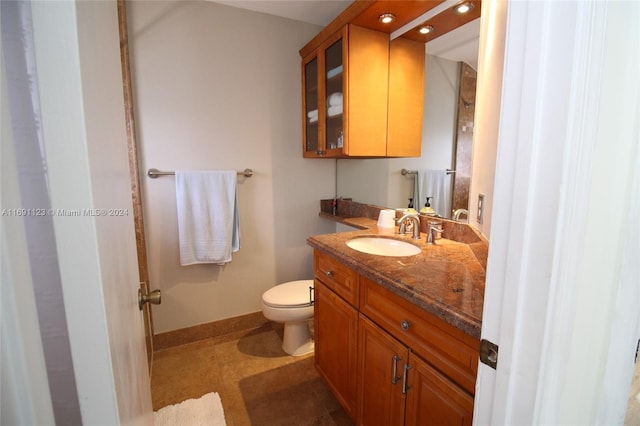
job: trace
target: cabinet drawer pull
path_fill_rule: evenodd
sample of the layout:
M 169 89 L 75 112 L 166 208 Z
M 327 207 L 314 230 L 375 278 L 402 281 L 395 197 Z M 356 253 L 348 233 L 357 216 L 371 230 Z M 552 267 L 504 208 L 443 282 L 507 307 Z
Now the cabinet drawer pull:
M 396 355 L 394 355 L 392 359 L 392 379 L 391 383 L 394 385 L 397 384 L 397 383 L 400 378 L 397 374 L 397 362 L 402 359 L 402 358 Z
M 326 274 L 326 276 L 331 277 L 334 275 L 333 272 L 334 271 L 327 271 Z
M 408 330 L 410 326 L 410 323 L 408 321 L 404 320 L 402 320 L 401 323 L 401 328 L 404 330 Z
M 410 389 L 410 388 L 407 384 L 407 379 L 408 371 L 411 367 L 407 364 L 404 365 L 403 377 L 402 390 L 402 394 L 406 394 L 408 389 Z

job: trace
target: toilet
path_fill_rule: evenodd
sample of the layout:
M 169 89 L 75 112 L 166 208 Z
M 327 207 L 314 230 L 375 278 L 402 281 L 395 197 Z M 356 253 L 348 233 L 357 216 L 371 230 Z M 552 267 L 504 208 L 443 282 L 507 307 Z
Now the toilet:
M 313 292 L 313 280 L 299 280 L 279 284 L 264 293 L 262 299 L 262 310 L 265 317 L 271 321 L 284 323 L 284 334 L 282 348 L 289 355 L 298 356 L 307 354 L 314 351 L 314 343 L 309 328 L 309 323 L 312 319 L 314 310 L 312 302 Z

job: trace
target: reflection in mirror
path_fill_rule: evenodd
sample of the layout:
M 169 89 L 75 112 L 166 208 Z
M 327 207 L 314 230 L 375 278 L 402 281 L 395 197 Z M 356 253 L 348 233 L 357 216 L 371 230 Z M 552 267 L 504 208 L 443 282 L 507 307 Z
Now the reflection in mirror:
M 418 158 L 358 159 L 337 159 L 337 196 L 364 203 L 393 208 L 407 208 L 410 198 L 415 198 L 415 181 L 418 175 L 414 173 L 403 175 L 401 170 L 420 171 L 423 176 L 433 170 L 450 189 L 447 195 L 431 202 L 439 215 L 450 218 L 452 211 L 461 208 L 468 209 L 468 197 L 471 168 L 471 146 L 473 135 L 473 118 L 475 107 L 475 89 L 479 24 L 478 19 L 425 45 L 426 51 L 423 124 L 422 139 L 422 155 Z M 436 197 L 429 184 L 424 184 L 422 194 L 412 201 L 417 211 L 423 207 L 427 196 Z M 457 171 L 446 175 L 447 169 Z

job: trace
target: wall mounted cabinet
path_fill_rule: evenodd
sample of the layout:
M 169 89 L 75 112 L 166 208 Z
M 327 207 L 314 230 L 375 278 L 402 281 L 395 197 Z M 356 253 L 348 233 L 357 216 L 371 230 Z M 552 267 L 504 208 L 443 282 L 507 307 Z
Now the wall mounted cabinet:
M 346 25 L 343 29 L 329 38 L 309 56 L 303 59 L 304 157 L 382 156 L 386 155 L 386 124 L 387 102 L 388 60 L 389 53 L 388 38 L 386 34 L 352 25 Z
M 389 34 L 349 24 L 325 40 L 302 59 L 303 156 L 310 158 L 323 158 L 420 156 L 424 73 L 424 46 L 420 43 L 407 40 L 389 44 Z M 412 56 L 407 52 L 418 53 Z

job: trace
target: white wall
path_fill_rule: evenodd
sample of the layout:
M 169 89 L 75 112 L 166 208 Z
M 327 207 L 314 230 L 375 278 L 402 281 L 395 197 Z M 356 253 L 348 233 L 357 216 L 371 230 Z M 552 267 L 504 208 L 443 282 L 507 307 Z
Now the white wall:
M 414 181 L 412 176 L 401 176 L 401 169 L 445 169 L 453 167 L 454 144 L 456 133 L 457 100 L 459 84 L 459 63 L 426 54 L 425 64 L 424 107 L 421 158 L 367 159 L 354 159 L 338 160 L 338 196 L 351 197 L 354 201 L 395 208 L 407 207 L 408 198 L 412 198 Z M 414 200 L 414 206 L 423 206 L 426 200 Z
M 173 177 L 145 178 L 142 185 L 151 287 L 162 289 L 162 304 L 153 308 L 155 332 L 159 333 L 236 316 L 261 310 L 261 293 L 283 281 L 312 278 L 312 250 L 306 243 L 307 236 L 334 231 L 336 225 L 318 218 L 319 200 L 334 196 L 334 162 L 302 159 L 300 60 L 298 52 L 321 28 L 317 26 L 208 2 L 174 2 L 130 2 L 128 12 L 135 109 L 140 146 L 142 176 L 150 167 L 165 170 L 236 169 L 253 168 L 255 176 L 239 182 L 238 188 L 241 234 L 241 248 L 227 266 L 204 265 L 180 266 L 179 261 Z
M 493 14 L 482 13 L 482 21 L 487 21 L 486 25 L 481 25 L 478 73 L 477 83 L 475 121 L 473 145 L 471 183 L 469 193 L 469 224 L 475 227 L 488 239 L 490 235 L 495 171 L 502 84 L 502 72 L 504 57 L 505 35 L 504 21 L 507 6 Z M 483 219 L 481 224 L 477 220 L 478 194 L 484 194 Z

